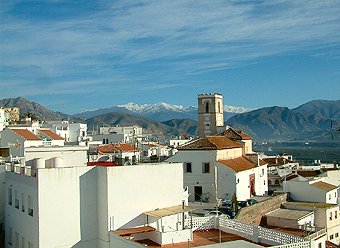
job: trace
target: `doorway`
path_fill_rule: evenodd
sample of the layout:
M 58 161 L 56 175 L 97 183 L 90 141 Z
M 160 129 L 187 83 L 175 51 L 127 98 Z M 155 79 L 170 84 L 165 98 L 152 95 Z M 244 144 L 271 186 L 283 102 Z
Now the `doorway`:
M 201 201 L 202 199 L 202 186 L 194 186 L 194 189 L 195 201 Z

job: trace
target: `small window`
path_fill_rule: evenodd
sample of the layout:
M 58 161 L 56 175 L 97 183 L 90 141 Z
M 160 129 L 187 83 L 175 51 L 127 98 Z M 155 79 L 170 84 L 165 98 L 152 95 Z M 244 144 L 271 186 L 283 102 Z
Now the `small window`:
M 266 185 L 266 181 L 264 179 L 264 185 Z
M 206 102 L 205 107 L 205 112 L 208 113 L 209 113 L 209 102 Z
M 329 200 L 331 200 L 331 194 L 329 194 Z
M 332 212 L 330 212 L 329 219 L 330 220 L 332 220 Z
M 188 173 L 192 173 L 192 163 L 185 163 L 185 172 Z
M 32 196 L 28 195 L 28 215 L 32 216 L 32 218 L 34 213 L 33 208 L 33 201 Z
M 19 194 L 17 190 L 15 190 L 15 208 L 19 209 Z
M 13 241 L 13 239 L 12 234 L 13 236 L 12 232 L 12 228 L 10 227 L 9 226 L 8 239 L 8 244 L 11 245 L 12 245 Z
M 337 218 L 337 209 L 334 213 L 334 216 L 336 220 Z
M 275 185 L 279 185 L 279 180 L 277 179 L 275 179 Z
M 337 233 L 335 233 L 335 238 L 338 238 L 339 236 L 339 234 Z
M 221 105 L 219 101 L 218 104 L 218 113 L 221 113 Z
M 12 205 L 12 188 L 8 188 L 8 204 L 11 205 Z
M 26 238 L 22 237 L 21 242 L 21 248 L 25 248 L 25 239 Z
M 210 173 L 210 164 L 208 163 L 203 163 L 202 166 L 202 173 Z
M 331 235 L 330 236 L 330 240 L 333 240 L 334 238 L 333 234 Z
M 318 246 L 318 248 L 322 248 L 322 243 L 319 243 Z
M 21 198 L 21 204 L 22 202 L 21 208 L 22 212 L 25 212 L 25 197 L 24 193 L 22 193 Z

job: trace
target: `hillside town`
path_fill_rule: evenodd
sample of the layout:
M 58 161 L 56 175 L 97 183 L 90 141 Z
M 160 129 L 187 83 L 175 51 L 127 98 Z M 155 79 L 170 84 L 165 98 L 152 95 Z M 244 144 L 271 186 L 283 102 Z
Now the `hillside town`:
M 315 161 L 314 166 L 307 166 L 295 160 L 291 154 L 268 155 L 255 151 L 253 147 L 253 137 L 241 130 L 225 125 L 223 95 L 218 93 L 197 95 L 198 136 L 191 136 L 185 133 L 167 139 L 154 133 L 148 133 L 138 125 L 89 127 L 83 123 L 66 120 L 40 120 L 28 115 L 21 117 L 19 107 L 0 108 L 0 225 L 1 247 L 12 248 L 48 248 L 179 247 L 233 248 L 239 247 L 314 248 L 331 248 L 340 246 L 340 172 L 338 164 Z

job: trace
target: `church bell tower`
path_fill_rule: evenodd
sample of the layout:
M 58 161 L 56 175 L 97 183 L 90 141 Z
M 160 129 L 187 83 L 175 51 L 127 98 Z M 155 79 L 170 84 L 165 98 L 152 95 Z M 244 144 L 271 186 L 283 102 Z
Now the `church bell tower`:
M 223 99 L 223 95 L 216 93 L 212 94 L 198 94 L 198 134 L 200 137 L 212 135 L 216 134 L 224 129 L 224 122 Z

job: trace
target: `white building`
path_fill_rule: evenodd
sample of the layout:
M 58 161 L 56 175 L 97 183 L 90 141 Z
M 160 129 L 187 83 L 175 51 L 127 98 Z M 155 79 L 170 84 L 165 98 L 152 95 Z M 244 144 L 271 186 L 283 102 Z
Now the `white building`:
M 289 192 L 291 200 L 298 201 L 317 202 L 322 203 L 337 204 L 338 196 L 338 186 L 333 185 L 325 182 L 320 178 L 310 178 L 296 177 L 296 178 L 283 182 L 283 188 L 285 192 Z
M 64 146 L 64 139 L 50 130 L 48 129 L 38 129 L 27 127 L 16 127 L 14 128 L 7 128 L 2 131 L 1 146 L 10 148 L 10 152 L 12 156 L 17 156 L 21 157 L 25 156 L 25 149 L 29 147 L 55 146 Z
M 265 215 L 266 219 L 266 224 L 269 226 L 275 227 L 279 227 L 291 229 L 299 229 L 305 231 L 315 231 L 314 217 L 314 212 L 311 210 L 308 211 L 304 210 L 281 209 L 280 209 L 271 212 Z
M 102 145 L 97 147 L 98 151 L 98 155 L 91 155 L 90 158 L 91 161 L 109 161 L 118 163 L 120 165 L 130 165 L 138 163 L 141 159 L 141 152 L 139 148 L 134 147 L 129 144 L 121 143 L 117 143 L 119 144 L 110 144 Z
M 3 108 L 0 108 L 0 133 L 8 124 L 6 120 L 5 111 Z M 1 135 L 0 137 L 1 139 Z
M 123 230 L 139 227 L 150 227 L 151 229 L 148 233 L 135 238 L 147 238 L 162 244 L 168 244 L 172 242 L 185 242 L 192 239 L 192 230 L 184 227 L 184 220 L 188 218 L 187 195 L 183 188 L 183 176 L 181 164 L 148 164 L 148 165 L 105 167 L 80 166 L 57 168 L 39 168 L 34 176 L 15 170 L 20 173 L 6 171 L 6 247 L 28 247 L 32 248 L 75 247 L 89 248 L 98 247 L 110 247 L 109 233 L 114 230 Z M 163 214 L 158 211 L 167 208 L 173 212 L 169 214 Z
M 315 226 L 317 230 L 325 229 L 327 233 L 327 240 L 335 244 L 340 245 L 340 216 L 339 205 L 335 204 L 316 203 L 310 202 L 287 202 L 282 205 L 288 209 L 296 210 L 313 211 L 315 216 L 314 221 Z
M 49 121 L 45 123 L 44 122 L 43 127 L 51 129 L 54 132 L 60 136 L 66 141 L 64 142 L 77 143 L 83 145 L 90 139 L 87 135 L 87 124 L 79 123 L 70 123 L 67 121 Z
M 209 136 L 196 139 L 178 148 L 180 151 L 166 161 L 173 162 L 182 162 L 184 173 L 184 185 L 189 188 L 189 201 L 204 201 L 215 202 L 216 198 L 223 199 L 231 199 L 235 193 L 238 200 L 245 200 L 251 198 L 252 195 L 263 195 L 268 191 L 267 178 L 267 166 L 256 157 L 255 162 L 245 156 L 244 151 L 244 143 L 235 142 L 222 135 L 218 136 Z
M 186 136 L 188 135 L 183 134 L 178 137 L 175 137 L 170 139 L 169 142 L 170 147 L 176 148 L 192 140 L 194 138 L 190 137 Z

